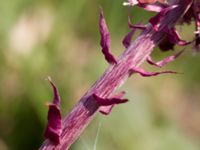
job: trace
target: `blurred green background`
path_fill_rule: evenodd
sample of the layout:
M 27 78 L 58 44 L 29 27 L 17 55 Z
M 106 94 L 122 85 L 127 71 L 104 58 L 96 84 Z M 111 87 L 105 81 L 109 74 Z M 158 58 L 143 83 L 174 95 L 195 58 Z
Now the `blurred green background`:
M 121 43 L 123 36 L 128 32 L 127 21 L 127 8 L 122 6 L 123 0 L 59 0 L 55 1 L 51 0 L 1 0 L 0 5 L 0 150 L 34 150 L 39 148 L 44 139 L 43 136 L 44 129 L 47 122 L 47 111 L 46 102 L 51 101 L 53 96 L 51 87 L 45 79 L 47 76 L 51 76 L 52 80 L 56 83 L 59 89 L 62 100 L 62 112 L 63 116 L 68 113 L 79 99 L 87 90 L 102 74 L 108 65 L 104 59 L 99 44 L 98 17 L 99 6 L 103 6 L 105 17 L 109 27 L 112 39 L 112 51 L 115 55 L 119 55 L 124 49 Z M 200 86 L 200 54 L 193 56 L 191 47 L 187 47 L 185 53 L 174 62 L 163 69 L 174 70 L 183 73 L 178 75 L 164 75 L 157 77 L 147 78 L 143 78 L 138 75 L 132 76 L 120 90 L 124 90 L 127 92 L 126 97 L 131 101 L 123 105 L 117 106 L 109 116 L 98 115 L 72 147 L 71 150 L 186 150 L 200 150 Z M 133 7 L 131 14 L 133 22 L 147 22 L 150 15 L 154 15 Z M 193 38 L 193 26 L 177 27 L 185 39 L 190 40 Z M 172 51 L 163 53 L 156 49 L 153 53 L 153 57 L 157 60 L 173 53 Z M 148 70 L 154 70 L 156 69 L 146 64 L 143 66 Z

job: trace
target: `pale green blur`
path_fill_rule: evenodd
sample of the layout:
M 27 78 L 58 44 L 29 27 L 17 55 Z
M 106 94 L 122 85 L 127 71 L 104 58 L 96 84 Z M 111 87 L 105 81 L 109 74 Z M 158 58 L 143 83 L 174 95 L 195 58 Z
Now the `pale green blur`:
M 62 112 L 63 116 L 67 114 L 78 100 L 101 75 L 108 66 L 102 54 L 99 44 L 98 17 L 99 6 L 103 7 L 106 20 L 107 20 L 112 39 L 112 51 L 115 55 L 119 55 L 124 49 L 121 43 L 123 36 L 129 31 L 127 25 L 127 7 L 122 6 L 122 0 L 45 0 L 1 0 L 0 5 L 0 150 L 34 150 L 38 148 L 43 141 L 43 133 L 47 119 L 47 108 L 46 103 L 52 100 L 52 90 L 49 84 L 45 79 L 49 75 L 59 88 L 62 101 Z M 129 103 L 121 105 L 115 107 L 110 115 L 105 117 L 99 114 L 76 143 L 72 146 L 71 150 L 94 150 L 93 147 L 97 150 L 200 150 L 200 78 L 200 55 L 192 56 L 192 52 L 191 47 L 187 47 L 185 53 L 174 62 L 162 69 L 174 70 L 184 74 L 170 75 L 163 75 L 158 77 L 148 78 L 143 78 L 138 75 L 132 76 L 120 90 L 125 90 L 127 93 L 125 97 L 129 99 Z M 154 15 L 143 11 L 138 8 L 134 8 L 131 13 L 133 23 L 140 22 L 146 23 L 150 15 Z M 193 35 L 193 26 L 184 26 L 184 28 L 178 28 L 185 39 L 191 40 Z M 174 52 L 161 53 L 157 48 L 152 56 L 158 60 Z M 160 70 L 145 64 L 146 70 Z M 94 145 L 96 136 L 97 143 Z M 98 128 L 99 132 L 97 137 Z

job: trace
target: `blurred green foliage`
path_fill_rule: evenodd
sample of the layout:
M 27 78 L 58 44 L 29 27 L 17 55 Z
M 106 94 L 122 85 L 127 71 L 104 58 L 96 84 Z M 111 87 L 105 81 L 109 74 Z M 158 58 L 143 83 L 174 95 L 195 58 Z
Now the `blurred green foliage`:
M 76 102 L 101 75 L 108 65 L 106 63 L 100 51 L 99 43 L 98 20 L 98 12 L 100 4 L 103 7 L 105 16 L 108 23 L 112 39 L 112 51 L 118 56 L 124 49 L 121 44 L 121 40 L 124 34 L 128 32 L 127 21 L 127 8 L 122 5 L 123 0 L 101 0 L 97 1 L 60 0 L 55 1 L 51 0 L 1 0 L 0 5 L 0 119 L 0 150 L 35 150 L 40 146 L 43 140 L 43 132 L 46 124 L 47 108 L 44 104 L 52 99 L 52 93 L 51 88 L 45 79 L 49 74 L 57 85 L 59 89 L 62 100 L 62 112 L 63 116 L 68 113 Z M 187 47 L 183 56 L 165 68 L 185 73 L 180 75 L 165 75 L 153 78 L 142 78 L 137 75 L 129 80 L 121 89 L 127 91 L 126 97 L 130 99 L 130 103 L 116 107 L 111 114 L 106 117 L 99 115 L 96 118 L 76 143 L 72 147 L 73 150 L 86 150 L 92 149 L 100 121 L 101 125 L 96 147 L 100 150 L 192 150 L 196 150 L 200 149 L 199 143 L 200 137 L 200 96 L 199 92 L 200 86 L 200 80 L 199 76 L 200 70 L 200 55 L 192 56 L 191 47 Z M 152 14 L 142 11 L 138 7 L 130 11 L 134 23 L 140 21 L 145 23 Z M 184 26 L 181 33 L 185 39 L 192 40 L 193 26 Z M 153 57 L 158 60 L 174 52 L 161 53 L 157 48 L 153 53 Z M 146 69 L 154 69 L 145 65 Z

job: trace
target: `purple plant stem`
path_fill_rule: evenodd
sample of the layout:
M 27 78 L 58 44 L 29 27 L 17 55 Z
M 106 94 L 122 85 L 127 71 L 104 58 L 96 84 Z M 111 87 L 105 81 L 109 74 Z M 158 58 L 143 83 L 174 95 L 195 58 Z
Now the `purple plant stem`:
M 67 150 L 71 146 L 84 130 L 87 126 L 93 119 L 98 111 L 99 107 L 95 101 L 91 96 L 94 93 L 100 97 L 105 98 L 113 95 L 115 90 L 127 80 L 130 75 L 130 69 L 136 67 L 137 67 L 143 63 L 153 50 L 153 49 L 163 38 L 164 32 L 163 34 L 162 29 L 167 25 L 172 28 L 178 20 L 184 13 L 189 7 L 191 0 L 175 0 L 173 4 L 176 4 L 178 7 L 168 13 L 163 19 L 160 24 L 160 31 L 158 32 L 155 31 L 150 24 L 147 27 L 141 34 L 123 53 L 117 61 L 117 64 L 109 66 L 102 76 L 88 91 L 80 100 L 74 107 L 70 113 L 63 119 L 63 130 L 61 136 L 60 144 L 55 145 L 48 140 L 45 140 L 39 150 Z

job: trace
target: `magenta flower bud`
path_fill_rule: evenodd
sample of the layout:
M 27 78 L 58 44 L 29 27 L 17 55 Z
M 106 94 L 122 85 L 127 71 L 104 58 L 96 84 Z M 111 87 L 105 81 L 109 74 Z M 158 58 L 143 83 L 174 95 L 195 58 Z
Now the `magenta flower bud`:
M 57 89 L 53 82 L 52 82 L 50 78 L 49 77 L 49 81 L 52 86 L 54 94 L 54 98 L 52 103 L 48 104 L 49 108 L 48 115 L 48 123 L 46 128 L 45 133 L 44 135 L 46 139 L 48 139 L 53 142 L 53 143 L 57 145 L 58 144 L 60 143 L 60 137 L 62 130 L 62 124 L 60 108 L 60 97 Z

